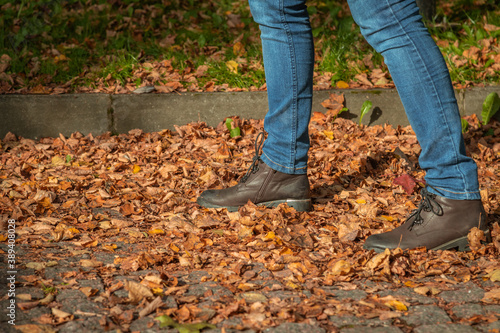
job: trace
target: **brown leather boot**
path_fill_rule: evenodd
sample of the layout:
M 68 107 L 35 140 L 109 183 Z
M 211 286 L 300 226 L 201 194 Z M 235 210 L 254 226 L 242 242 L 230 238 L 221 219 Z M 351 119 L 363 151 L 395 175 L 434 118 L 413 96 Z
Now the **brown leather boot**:
M 491 241 L 490 231 L 487 226 L 485 210 L 480 200 L 453 200 L 430 193 L 424 188 L 421 192 L 422 198 L 419 207 L 410 214 L 405 223 L 389 232 L 369 236 L 364 245 L 365 249 L 381 252 L 387 248 L 392 249 L 398 248 L 405 249 L 411 249 L 419 247 L 425 247 L 432 250 L 444 250 L 456 248 L 460 251 L 465 251 L 469 246 L 467 236 L 471 228 L 477 227 L 484 231 L 487 240 Z
M 260 147 L 257 143 L 261 135 L 258 135 L 256 142 L 256 154 L 249 169 L 237 185 L 225 189 L 215 190 L 206 190 L 198 197 L 197 202 L 200 205 L 207 208 L 227 208 L 229 212 L 236 211 L 241 206 L 245 205 L 249 201 L 255 204 L 270 207 L 275 207 L 281 203 L 285 203 L 299 211 L 307 211 L 311 209 L 311 204 L 309 183 L 307 175 L 296 175 L 286 174 L 272 169 L 261 160 L 259 153 Z

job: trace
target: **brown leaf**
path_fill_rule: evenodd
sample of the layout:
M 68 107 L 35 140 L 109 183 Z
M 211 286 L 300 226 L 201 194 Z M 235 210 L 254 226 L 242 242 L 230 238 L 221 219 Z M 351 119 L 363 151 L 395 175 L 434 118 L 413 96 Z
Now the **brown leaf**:
M 412 194 L 417 183 L 415 179 L 411 176 L 405 173 L 405 174 L 395 178 L 393 182 L 396 185 L 401 185 L 406 193 L 410 196 Z
M 485 293 L 481 301 L 485 303 L 499 304 L 497 303 L 500 302 L 500 288 L 495 288 L 497 289 L 493 289 Z
M 154 296 L 153 295 L 149 288 L 139 283 L 133 281 L 125 280 L 123 283 L 124 288 L 129 292 L 129 297 L 128 301 L 131 303 L 137 303 L 141 301 L 145 298 L 149 298 Z
M 355 240 L 358 236 L 360 229 L 361 231 L 359 223 L 350 223 L 348 224 L 340 224 L 338 227 L 338 236 L 341 242 L 344 243 L 349 243 Z
M 139 312 L 139 318 L 142 318 L 146 316 L 154 311 L 158 308 L 162 306 L 163 304 L 161 297 L 157 296 L 159 297 L 156 298 L 144 308 Z
M 473 227 L 469 232 L 467 237 L 470 248 L 473 251 L 477 251 L 482 247 L 482 243 L 481 242 L 486 240 L 486 238 L 484 234 L 484 231 L 476 227 Z
M 15 328 L 23 333 L 56 333 L 57 331 L 52 328 L 52 327 L 44 325 L 29 324 L 26 324 L 22 325 L 16 325 Z
M 103 265 L 103 263 L 99 261 L 90 259 L 82 259 L 80 260 L 80 264 L 83 268 L 84 267 L 94 268 L 99 267 Z

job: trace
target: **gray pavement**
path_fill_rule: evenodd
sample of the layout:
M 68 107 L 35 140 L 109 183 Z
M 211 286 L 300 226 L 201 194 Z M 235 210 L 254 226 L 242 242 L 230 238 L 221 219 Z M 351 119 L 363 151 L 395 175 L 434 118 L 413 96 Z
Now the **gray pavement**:
M 342 283 L 317 288 L 314 296 L 307 290 L 287 290 L 286 279 L 281 279 L 261 263 L 253 263 L 246 275 L 253 276 L 251 282 L 261 286 L 251 293 L 235 293 L 229 289 L 231 283 L 209 279 L 212 272 L 202 269 L 187 271 L 170 272 L 171 276 L 177 278 L 180 289 L 184 286 L 187 290 L 181 295 L 162 295 L 163 308 L 177 309 L 196 300 L 201 311 L 196 313 L 199 322 L 214 318 L 223 305 L 227 306 L 235 303 L 249 294 L 254 297 L 245 299 L 249 307 L 255 303 L 257 308 L 263 302 L 270 300 L 283 308 L 284 313 L 293 313 L 297 321 L 309 318 L 309 323 L 284 322 L 276 326 L 255 330 L 236 313 L 218 322 L 216 329 L 205 329 L 204 333 L 238 332 L 253 333 L 315 333 L 338 332 L 342 333 L 405 332 L 425 333 L 430 332 L 454 332 L 458 333 L 479 332 L 497 332 L 500 328 L 500 305 L 493 302 L 485 302 L 485 291 L 498 286 L 498 282 L 478 279 L 460 283 L 444 279 L 440 286 L 443 290 L 433 295 L 424 295 L 416 293 L 413 288 L 402 283 L 394 283 L 364 279 L 355 280 L 350 284 L 357 289 L 342 290 Z M 67 256 L 67 252 L 82 251 L 80 247 L 67 242 L 54 242 L 43 251 L 47 257 L 60 259 L 57 264 L 38 271 L 32 268 L 22 268 L 18 274 L 19 281 L 23 281 L 24 277 L 38 275 L 41 280 L 58 287 L 53 304 L 40 305 L 16 311 L 15 326 L 6 324 L 9 319 L 6 314 L 8 299 L 0 299 L 0 326 L 3 332 L 49 332 L 67 333 L 74 332 L 121 332 L 125 327 L 131 332 L 177 332 L 177 330 L 165 328 L 161 329 L 154 313 L 142 318 L 121 316 L 123 312 L 137 312 L 137 305 L 127 302 L 128 292 L 122 288 L 110 292 L 109 286 L 122 281 L 138 281 L 149 275 L 160 275 L 158 271 L 149 269 L 128 273 L 117 271 L 112 274 L 101 274 L 92 267 L 78 267 L 79 260 L 94 258 L 110 269 L 117 267 L 116 258 L 125 258 L 138 246 L 118 241 L 118 237 L 109 237 L 117 246 L 116 252 L 110 253 L 104 249 L 96 248 L 81 256 Z M 394 311 L 379 309 L 380 299 L 388 296 L 406 304 L 407 311 Z M 26 283 L 15 290 L 18 295 L 32 295 L 33 300 L 45 297 L 42 290 Z M 43 318 L 51 318 L 51 307 L 57 306 L 59 310 L 72 315 L 71 319 L 64 320 L 58 325 L 52 325 Z M 24 265 L 31 260 L 29 246 L 22 244 L 18 249 L 19 264 Z M 103 295 L 119 306 L 122 312 L 117 314 L 104 303 Z M 437 277 L 427 277 L 414 282 L 418 284 L 436 283 Z M 323 315 L 306 312 L 314 305 L 321 307 Z M 84 294 L 84 288 L 92 288 L 95 292 L 89 296 Z M 6 244 L 0 244 L 0 249 L 8 251 Z M 477 261 L 472 261 L 471 265 L 482 265 Z M 318 322 L 315 317 L 322 318 Z
M 61 134 L 68 136 L 74 132 L 97 135 L 110 131 L 116 134 L 125 133 L 132 129 L 139 128 L 146 132 L 159 131 L 165 129 L 173 129 L 175 125 L 183 125 L 191 122 L 202 121 L 211 126 L 215 126 L 229 116 L 238 116 L 249 119 L 262 119 L 267 111 L 267 92 L 217 92 L 219 93 L 149 94 L 134 94 L 122 95 L 100 94 L 34 95 L 0 95 L 0 139 L 10 132 L 26 138 L 37 139 L 43 137 L 55 137 Z M 332 93 L 345 93 L 346 107 L 350 110 L 341 116 L 357 121 L 362 103 L 368 100 L 372 101 L 373 107 L 371 114 L 364 117 L 363 123 L 367 125 L 387 124 L 407 126 L 408 122 L 398 95 L 395 89 L 360 90 L 331 90 L 315 91 L 313 99 L 313 112 L 323 112 L 327 110 L 320 104 Z M 500 86 L 489 87 L 457 90 L 456 95 L 462 116 L 474 114 L 480 115 L 483 101 L 490 92 L 500 93 Z

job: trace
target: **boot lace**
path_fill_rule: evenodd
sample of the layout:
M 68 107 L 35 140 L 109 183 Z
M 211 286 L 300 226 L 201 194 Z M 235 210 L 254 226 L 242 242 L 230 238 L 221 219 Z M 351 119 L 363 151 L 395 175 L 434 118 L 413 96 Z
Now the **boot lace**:
M 429 192 L 424 188 L 421 191 L 422 200 L 421 201 L 418 208 L 412 211 L 406 221 L 408 221 L 414 217 L 414 220 L 408 228 L 411 231 L 415 225 L 421 225 L 424 221 L 421 215 L 421 211 L 431 212 L 439 216 L 443 215 L 443 210 L 439 203 L 435 201 L 436 195 Z
M 244 176 L 242 177 L 240 182 L 243 183 L 247 181 L 251 174 L 252 174 L 256 173 L 259 169 L 258 165 L 259 161 L 261 161 L 259 153 L 263 145 L 264 141 L 264 132 L 260 132 L 257 137 L 254 144 L 255 148 L 255 154 L 252 160 L 252 162 L 249 168 Z

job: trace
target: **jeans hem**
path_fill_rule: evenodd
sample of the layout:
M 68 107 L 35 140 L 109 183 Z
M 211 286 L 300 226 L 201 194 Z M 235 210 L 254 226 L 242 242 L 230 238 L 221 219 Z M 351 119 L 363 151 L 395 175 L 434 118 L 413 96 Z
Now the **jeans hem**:
M 299 168 L 294 167 L 292 168 L 284 166 L 275 162 L 271 159 L 263 152 L 262 153 L 261 158 L 268 166 L 274 170 L 284 173 L 289 174 L 307 174 L 307 166 L 306 166 Z
M 433 186 L 429 186 L 429 185 L 426 187 L 428 191 L 432 193 L 449 199 L 460 200 L 481 200 L 480 192 L 479 191 L 457 192 L 452 191 L 444 189 L 444 188 Z

